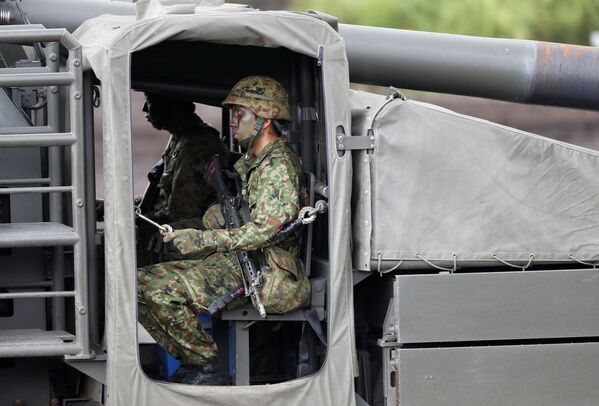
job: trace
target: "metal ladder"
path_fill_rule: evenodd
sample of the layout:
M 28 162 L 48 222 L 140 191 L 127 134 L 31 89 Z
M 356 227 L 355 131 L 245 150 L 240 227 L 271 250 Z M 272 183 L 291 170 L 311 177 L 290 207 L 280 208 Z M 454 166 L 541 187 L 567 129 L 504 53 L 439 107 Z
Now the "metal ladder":
M 0 127 L 0 148 L 25 147 L 49 147 L 50 158 L 60 158 L 62 149 L 69 148 L 71 167 L 71 186 L 60 185 L 58 180 L 62 177 L 60 168 L 50 168 L 49 178 L 3 180 L 0 195 L 9 195 L 23 193 L 49 193 L 50 221 L 46 222 L 0 224 L 0 248 L 41 247 L 53 247 L 54 286 L 52 291 L 40 291 L 0 293 L 0 299 L 54 298 L 54 316 L 61 312 L 64 324 L 64 298 L 74 297 L 75 335 L 65 333 L 63 325 L 50 331 L 36 329 L 12 330 L 0 330 L 0 357 L 64 356 L 77 359 L 93 358 L 94 354 L 90 349 L 87 260 L 86 205 L 94 202 L 85 202 L 83 91 L 82 52 L 79 42 L 65 29 L 45 29 L 42 25 L 0 26 L 0 43 L 27 45 L 37 42 L 47 43 L 47 66 L 32 68 L 10 68 L 0 69 L 0 87 L 29 86 L 45 86 L 47 90 L 48 126 Z M 73 246 L 74 289 L 69 292 L 64 289 L 64 258 L 63 247 Z M 59 127 L 60 102 L 58 86 L 68 86 L 66 107 L 69 112 L 69 132 L 56 132 Z M 61 194 L 71 195 L 72 227 L 63 223 Z M 68 50 L 67 71 L 59 71 L 59 51 L 60 45 Z

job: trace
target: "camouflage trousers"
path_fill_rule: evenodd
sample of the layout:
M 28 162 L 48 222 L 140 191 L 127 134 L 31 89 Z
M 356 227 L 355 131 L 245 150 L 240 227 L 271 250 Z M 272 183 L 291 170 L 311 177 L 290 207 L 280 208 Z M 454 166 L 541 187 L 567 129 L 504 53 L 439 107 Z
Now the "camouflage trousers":
M 203 331 L 197 320 L 199 313 L 206 313 L 209 305 L 220 296 L 237 287 L 242 283 L 240 271 L 235 255 L 231 253 L 215 253 L 202 260 L 190 260 L 161 263 L 137 269 L 137 281 L 138 319 L 159 345 L 175 357 L 190 364 L 203 365 L 205 361 L 217 355 L 217 346 L 211 336 Z M 241 297 L 238 301 L 248 300 Z

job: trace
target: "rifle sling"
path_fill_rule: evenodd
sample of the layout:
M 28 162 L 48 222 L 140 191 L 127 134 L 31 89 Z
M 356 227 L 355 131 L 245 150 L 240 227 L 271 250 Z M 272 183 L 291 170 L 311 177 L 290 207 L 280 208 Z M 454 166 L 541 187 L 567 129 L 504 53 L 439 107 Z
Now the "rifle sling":
M 243 284 L 239 286 L 228 292 L 224 295 L 219 297 L 211 303 L 208 308 L 208 312 L 212 315 L 225 308 L 228 304 L 232 302 L 239 297 L 245 294 L 245 288 Z

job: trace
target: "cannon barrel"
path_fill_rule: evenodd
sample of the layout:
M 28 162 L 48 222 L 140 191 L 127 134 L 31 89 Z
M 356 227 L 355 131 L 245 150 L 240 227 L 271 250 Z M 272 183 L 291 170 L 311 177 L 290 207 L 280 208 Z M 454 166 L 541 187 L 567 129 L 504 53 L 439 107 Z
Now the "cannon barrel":
M 533 41 L 488 38 L 340 24 L 339 31 L 345 40 L 351 82 L 379 85 L 390 85 L 401 88 L 482 97 L 524 103 L 551 105 L 599 110 L 599 48 Z
M 346 43 L 350 77 L 351 82 L 480 97 L 523 103 L 551 105 L 599 110 L 599 48 L 533 41 L 489 38 L 340 24 L 339 31 Z M 135 4 L 106 0 L 27 0 L 23 5 L 32 23 L 40 23 L 49 28 L 64 27 L 72 31 L 86 19 L 102 14 L 135 14 Z
M 27 0 L 22 2 L 22 7 L 32 24 L 41 24 L 48 28 L 65 28 L 72 33 L 76 29 L 86 20 L 96 17 L 103 14 L 122 15 L 135 15 L 135 4 L 121 1 L 105 0 Z M 0 7 L 7 9 L 11 9 L 12 13 L 16 18 L 16 23 L 21 25 L 22 21 L 14 4 L 9 3 L 5 4 L 0 2 Z

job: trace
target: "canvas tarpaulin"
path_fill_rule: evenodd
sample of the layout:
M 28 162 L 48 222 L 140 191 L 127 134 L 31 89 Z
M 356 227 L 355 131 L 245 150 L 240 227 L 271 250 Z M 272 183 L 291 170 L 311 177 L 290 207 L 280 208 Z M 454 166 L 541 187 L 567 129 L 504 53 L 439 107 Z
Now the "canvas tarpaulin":
M 599 257 L 599 153 L 590 150 L 449 111 L 442 108 L 397 97 L 388 99 L 359 92 L 352 94 L 352 114 L 359 116 L 369 110 L 368 119 L 354 123 L 354 129 L 364 135 L 370 128 L 375 138 L 375 148 L 372 152 L 360 151 L 355 160 L 354 199 L 354 266 L 360 270 L 378 269 L 384 270 L 399 265 L 400 269 L 438 265 L 448 268 L 475 265 L 527 266 L 543 263 L 596 262 Z
M 249 387 L 200 387 L 153 381 L 144 375 L 139 366 L 136 330 L 135 258 L 130 121 L 130 62 L 132 53 L 167 40 L 202 41 L 230 44 L 288 48 L 292 51 L 316 58 L 320 48 L 322 52 L 322 73 L 326 103 L 325 116 L 328 137 L 332 137 L 338 124 L 349 128 L 348 85 L 347 61 L 341 37 L 324 22 L 306 15 L 284 12 L 260 12 L 238 7 L 199 7 L 165 8 L 162 13 L 158 3 L 140 13 L 151 17 L 140 20 L 130 17 L 101 16 L 84 23 L 75 33 L 83 48 L 85 66 L 92 69 L 102 83 L 106 251 L 106 304 L 108 364 L 107 377 L 109 405 L 256 405 L 277 404 L 350 405 L 354 403 L 353 378 L 354 367 L 351 269 L 349 247 L 351 159 L 338 157 L 334 147 L 327 151 L 330 198 L 329 203 L 329 228 L 330 276 L 327 295 L 328 352 L 326 361 L 320 372 L 312 376 L 279 384 Z M 168 64 L 173 62 L 163 61 L 167 75 Z M 326 143 L 334 146 L 333 137 Z

